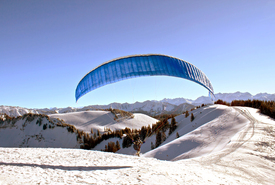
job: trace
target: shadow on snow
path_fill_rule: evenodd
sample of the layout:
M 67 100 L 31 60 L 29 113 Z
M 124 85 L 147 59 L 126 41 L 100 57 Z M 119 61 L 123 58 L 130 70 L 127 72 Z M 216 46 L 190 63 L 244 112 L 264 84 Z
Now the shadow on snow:
M 77 171 L 86 171 L 103 170 L 111 170 L 127 168 L 132 168 L 132 166 L 73 166 L 51 165 L 36 164 L 18 163 L 10 163 L 0 162 L 0 165 L 12 166 L 25 167 L 25 166 L 30 167 L 36 167 L 46 169 L 56 169 L 72 171 L 76 170 Z

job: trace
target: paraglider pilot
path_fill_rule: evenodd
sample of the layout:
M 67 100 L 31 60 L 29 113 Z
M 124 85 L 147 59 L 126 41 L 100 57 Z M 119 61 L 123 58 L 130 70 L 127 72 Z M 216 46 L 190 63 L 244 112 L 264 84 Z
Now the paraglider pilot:
M 138 156 L 140 156 L 140 149 L 142 144 L 146 142 L 144 141 L 142 141 L 139 137 L 137 140 L 133 141 L 134 145 L 135 146 L 133 146 L 136 151 L 137 151 L 136 154 Z

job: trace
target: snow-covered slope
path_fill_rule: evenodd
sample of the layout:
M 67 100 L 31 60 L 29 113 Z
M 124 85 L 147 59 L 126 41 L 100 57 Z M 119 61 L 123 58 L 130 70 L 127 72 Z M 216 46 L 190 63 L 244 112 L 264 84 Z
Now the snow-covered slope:
M 1 105 L 0 108 L 0 114 L 7 114 L 9 116 L 15 117 L 24 115 L 25 114 L 29 113 L 33 113 L 37 114 L 39 112 L 34 109 L 29 109 L 20 107 L 10 106 L 5 106 Z
M 143 114 L 135 113 L 133 118 L 130 118 L 122 119 L 118 121 L 114 120 L 114 115 L 109 111 L 83 111 L 81 112 L 75 112 L 59 114 L 52 114 L 48 116 L 51 118 L 58 118 L 63 120 L 68 124 L 73 125 L 78 129 L 82 130 L 89 133 L 92 128 L 95 132 L 98 128 L 99 131 L 103 132 L 105 127 L 109 128 L 112 130 L 118 130 L 123 129 L 126 127 L 133 129 L 139 129 L 143 126 L 146 126 L 151 125 L 157 121 L 157 120 L 153 118 Z
M 177 116 L 176 119 L 178 127 L 170 136 L 167 129 L 166 133 L 167 139 L 157 148 L 151 151 L 151 144 L 155 145 L 156 139 L 156 133 L 147 138 L 145 143 L 141 146 L 141 153 L 147 157 L 152 157 L 164 160 L 176 160 L 196 157 L 210 154 L 210 153 L 219 151 L 225 148 L 231 142 L 232 138 L 236 137 L 236 134 L 245 129 L 249 126 L 249 120 L 240 112 L 238 108 L 234 108 L 222 105 L 210 105 L 193 110 L 190 114 L 194 113 L 195 119 L 192 123 L 189 115 L 186 119 L 184 114 Z M 104 150 L 105 146 L 110 142 L 114 142 L 118 141 L 122 147 L 122 139 L 118 138 L 112 138 L 102 142 L 93 149 L 96 150 Z M 111 122 L 108 126 L 113 130 L 115 129 L 122 128 L 128 125 L 128 127 L 133 125 L 133 123 L 129 124 Z M 127 148 L 122 148 L 116 152 L 118 153 L 134 155 L 136 151 L 132 147 Z M 90 124 L 94 127 L 102 129 L 105 125 L 97 123 L 98 119 L 95 121 L 91 120 Z M 70 119 L 74 121 L 69 123 L 76 125 L 77 121 L 70 117 L 77 113 L 70 113 L 63 115 Z M 88 115 L 78 114 L 79 118 L 84 118 L 89 117 Z M 105 115 L 105 119 L 113 119 L 106 116 L 106 112 L 103 111 L 99 114 Z M 181 136 L 177 140 L 176 133 L 177 133 Z M 132 119 L 132 121 L 137 123 L 140 121 Z M 86 120 L 82 122 L 87 126 Z M 146 126 L 149 124 L 146 123 L 141 126 Z M 79 121 L 79 126 L 83 125 Z M 54 114 L 49 117 L 57 116 Z M 89 118 L 90 120 L 94 115 Z M 86 130 L 90 131 L 90 128 Z
M 190 116 L 186 118 L 183 114 L 176 117 L 178 127 L 170 136 L 166 130 L 166 140 L 158 148 L 151 150 L 156 141 L 156 134 L 151 135 L 141 147 L 141 151 L 145 156 L 168 160 L 176 160 L 188 158 L 192 158 L 218 151 L 226 147 L 236 133 L 247 127 L 249 121 L 242 115 L 238 109 L 221 105 L 210 105 L 193 110 L 190 114 L 193 113 L 196 119 L 191 123 Z M 81 112 L 73 112 L 58 114 L 52 114 L 48 115 L 49 119 L 58 121 L 63 120 L 66 124 L 73 125 L 78 129 L 87 133 L 92 137 L 91 128 L 95 133 L 98 129 L 102 134 L 105 130 L 105 128 L 109 128 L 113 131 L 123 129 L 127 127 L 131 129 L 139 129 L 143 126 L 155 124 L 157 120 L 146 115 L 142 114 L 134 114 L 134 118 L 129 118 L 118 120 L 114 120 L 114 114 L 108 111 L 83 111 Z M 62 134 L 70 134 L 66 129 L 60 130 L 62 128 L 46 129 L 37 124 L 38 117 L 29 124 L 25 119 L 19 119 L 12 124 L 12 129 L 7 129 L 5 125 L 1 128 L 3 140 L 0 146 L 29 146 L 52 147 L 56 146 L 54 140 L 60 140 L 59 147 L 73 148 L 81 146 L 75 144 L 77 135 L 72 136 L 74 141 L 71 146 L 65 143 L 73 140 L 63 135 L 64 140 L 55 138 L 62 132 Z M 100 143 L 92 150 L 104 150 L 108 142 L 114 142 L 118 141 L 122 147 L 123 138 L 110 138 Z M 134 154 L 135 150 L 131 147 L 127 148 L 122 148 L 116 153 L 129 154 Z M 47 144 L 40 143 L 42 137 Z M 16 133 L 16 137 L 12 137 L 12 133 Z M 181 136 L 177 140 L 176 133 Z M 43 124 L 51 125 L 49 121 Z M 35 139 L 35 144 L 30 141 Z M 10 140 L 3 139 L 11 137 Z M 28 145 L 23 144 L 27 141 Z M 7 142 L 8 141 L 13 141 L 13 143 Z M 171 155 L 170 151 L 174 151 Z
M 191 122 L 189 115 L 186 119 L 185 114 L 175 117 L 178 127 L 170 136 L 167 129 L 166 134 L 166 140 L 157 148 L 151 151 L 151 144 L 155 145 L 156 139 L 156 133 L 145 139 L 146 142 L 141 146 L 141 153 L 147 157 L 152 157 L 164 160 L 176 160 L 196 157 L 209 154 L 212 152 L 216 152 L 224 149 L 234 136 L 239 132 L 248 127 L 249 123 L 248 119 L 240 113 L 238 109 L 222 105 L 211 105 L 194 110 L 189 114 L 193 113 L 195 117 L 195 120 Z M 110 140 L 107 140 L 98 145 L 95 149 L 98 150 L 102 150 L 109 141 L 115 142 L 117 141 L 122 142 L 120 138 L 114 139 Z M 135 150 L 132 147 L 120 149 L 117 153 L 128 154 L 134 154 Z M 179 134 L 179 138 L 175 135 Z
M 98 129 L 102 134 L 105 130 L 105 128 L 109 128 L 114 131 L 127 128 L 134 129 L 139 129 L 143 126 L 151 125 L 159 121 L 144 114 L 135 113 L 133 118 L 127 117 L 114 120 L 114 115 L 109 111 L 83 111 L 81 112 L 72 112 L 60 114 L 43 115 L 41 114 L 27 114 L 14 118 L 4 115 L 0 116 L 0 146 L 5 147 L 51 147 L 74 148 L 80 148 L 84 141 L 83 134 L 78 137 L 78 132 L 84 131 L 92 137 L 91 128 L 95 134 Z M 102 150 L 104 147 L 111 140 L 104 141 L 94 148 L 96 150 Z M 116 138 L 120 143 L 122 146 L 122 139 Z
M 80 144 L 77 139 L 77 133 L 72 132 L 68 131 L 67 127 L 62 125 L 60 121 L 56 119 L 50 119 L 46 116 L 31 114 L 21 117 L 13 118 L 12 119 L 7 117 L 2 116 L 0 122 L 0 146 L 3 147 L 49 147 L 76 148 L 80 148 Z
M 178 128 L 157 148 L 151 151 L 147 152 L 144 156 L 148 157 L 152 157 L 164 160 L 177 160 L 181 159 L 192 158 L 204 155 L 219 151 L 225 148 L 227 145 L 236 134 L 247 127 L 250 121 L 244 117 L 239 111 L 234 108 L 221 105 L 213 105 L 211 106 L 205 107 L 192 111 L 195 117 L 195 118 L 191 123 L 190 116 L 185 119 L 185 115 L 181 115 L 176 117 Z M 176 133 L 177 131 L 180 137 L 176 139 Z
M 30 148 L 0 148 L 0 184 L 187 184 L 248 184 L 253 185 L 260 184 L 269 185 L 274 184 L 275 178 L 274 164 L 275 154 L 275 121 L 258 113 L 256 109 L 239 107 L 240 119 L 243 116 L 249 120 L 249 126 L 240 131 L 223 150 L 217 151 L 204 156 L 195 158 L 175 161 L 165 161 L 143 156 L 140 157 L 96 151 L 74 149 Z M 227 109 L 219 105 L 218 111 L 227 113 Z M 167 155 L 172 155 L 176 151 L 171 150 Z M 230 119 L 226 118 L 219 120 L 224 122 Z M 210 117 L 211 111 L 204 115 Z M 183 120 L 179 116 L 178 121 Z M 233 113 L 239 110 L 232 110 Z M 215 136 L 214 132 L 211 136 Z

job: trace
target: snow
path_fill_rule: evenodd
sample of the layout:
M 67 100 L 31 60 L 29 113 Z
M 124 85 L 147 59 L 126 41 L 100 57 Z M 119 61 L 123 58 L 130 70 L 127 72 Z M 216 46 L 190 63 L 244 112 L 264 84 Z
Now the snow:
M 154 141 L 154 136 L 150 137 L 142 147 L 142 153 L 141 157 L 131 155 L 119 154 L 123 152 L 130 154 L 134 148 L 122 149 L 116 153 L 110 153 L 97 151 L 76 149 L 46 148 L 0 148 L 0 184 L 121 184 L 273 184 L 275 180 L 275 121 L 272 119 L 259 113 L 256 109 L 244 107 L 229 107 L 221 105 L 213 105 L 204 107 L 192 111 L 195 117 L 193 122 L 190 121 L 190 116 L 186 118 L 183 114 L 175 118 L 178 123 L 178 127 L 174 133 L 170 135 L 162 145 L 151 151 L 148 150 L 150 143 Z M 174 139 L 177 131 L 181 137 Z M 106 112 L 101 112 L 102 116 L 107 118 Z M 84 121 L 88 117 L 83 111 Z M 73 118 L 74 113 L 68 113 Z M 117 140 L 112 137 L 112 141 Z
M 166 140 L 161 146 L 154 150 L 150 151 L 145 154 L 146 157 L 152 157 L 164 160 L 176 160 L 188 158 L 192 158 L 208 154 L 223 149 L 230 141 L 233 136 L 238 132 L 248 125 L 249 121 L 242 115 L 238 111 L 233 108 L 222 105 L 214 105 L 207 107 L 198 109 L 192 112 L 196 118 L 192 123 L 190 120 L 190 116 L 186 118 L 183 115 L 176 117 L 179 127 Z M 175 140 L 177 131 L 181 137 Z M 171 154 L 170 150 L 175 151 Z M 201 112 L 203 109 L 203 113 Z
M 7 114 L 7 115 L 15 117 L 20 116 L 24 114 L 31 113 L 39 113 L 36 110 L 24 108 L 11 106 L 5 106 L 1 105 L 0 108 L 0 114 Z
M 29 122 L 24 119 L 20 119 L 16 121 L 14 125 L 0 125 L 0 146 L 3 147 L 51 147 L 58 148 L 62 147 L 67 148 L 80 148 L 80 144 L 77 142 L 76 137 L 77 137 L 76 133 L 71 133 L 67 131 L 67 128 L 63 127 L 59 127 L 55 126 L 52 130 L 48 127 L 49 123 L 47 119 L 45 118 L 42 119 L 42 125 L 36 124 L 37 118 L 33 119 L 35 120 Z M 43 124 L 47 124 L 47 129 L 43 129 Z
M 67 123 L 71 125 L 75 125 L 76 128 L 84 131 L 90 133 L 92 128 L 95 132 L 98 128 L 102 133 L 106 127 L 111 129 L 112 130 L 116 130 L 123 129 L 126 127 L 133 129 L 139 129 L 143 126 L 146 126 L 151 125 L 157 122 L 158 120 L 143 114 L 136 113 L 134 114 L 134 118 L 130 118 L 122 119 L 118 121 L 114 120 L 114 115 L 109 111 L 84 111 L 80 112 L 73 112 L 61 114 L 52 114 L 48 116 L 51 118 L 58 118 L 63 120 Z

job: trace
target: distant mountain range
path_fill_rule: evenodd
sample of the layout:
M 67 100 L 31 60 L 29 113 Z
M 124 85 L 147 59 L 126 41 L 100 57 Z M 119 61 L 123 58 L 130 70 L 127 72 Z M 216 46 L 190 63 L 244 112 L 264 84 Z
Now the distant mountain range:
M 131 104 L 127 103 L 113 103 L 106 105 L 93 105 L 87 106 L 80 108 L 66 107 L 68 108 L 34 109 L 30 109 L 18 107 L 8 106 L 0 106 L 0 113 L 4 113 L 10 116 L 19 116 L 30 112 L 32 113 L 45 114 L 49 114 L 62 113 L 83 111 L 87 110 L 108 109 L 110 108 L 119 109 L 131 112 L 137 112 L 146 114 L 152 116 L 156 116 L 156 115 L 169 113 L 178 114 L 202 104 L 213 104 L 213 102 L 208 96 L 202 96 L 194 100 L 182 98 L 169 99 L 165 99 L 158 101 L 155 100 L 142 102 L 136 102 Z M 221 99 L 222 100 L 228 102 L 235 100 L 246 100 L 251 99 L 251 100 L 255 99 L 269 101 L 275 101 L 275 94 L 261 93 L 254 95 L 254 96 L 247 92 L 244 93 L 240 92 L 236 92 L 234 93 L 221 93 L 215 94 L 215 100 Z
M 162 114 L 178 114 L 191 109 L 197 106 L 204 104 L 214 104 L 210 97 L 202 96 L 194 100 L 182 98 L 169 99 L 165 99 L 158 101 L 155 100 L 142 102 L 136 102 L 132 104 L 126 103 L 113 103 L 106 105 L 98 105 L 83 107 L 82 109 L 105 109 L 112 108 L 119 109 L 131 112 L 135 112 L 144 113 L 152 116 Z M 221 99 L 222 100 L 228 102 L 235 100 L 246 100 L 251 99 L 266 100 L 275 101 L 275 94 L 259 93 L 254 96 L 249 93 L 234 92 L 236 93 L 221 93 L 215 94 L 215 100 Z
M 275 94 L 261 93 L 257 94 L 253 96 L 253 95 L 247 92 L 243 93 L 238 91 L 239 92 L 231 93 L 219 93 L 215 94 L 215 101 L 219 99 L 230 103 L 231 102 L 234 100 L 252 100 L 254 99 L 266 101 L 275 101 Z M 202 96 L 194 100 L 182 98 L 168 99 L 164 99 L 160 101 L 162 102 L 166 102 L 171 104 L 178 105 L 184 103 L 192 104 L 193 105 L 197 106 L 203 104 L 212 104 L 213 102 L 209 97 L 205 96 Z
M 0 114 L 6 114 L 13 117 L 21 116 L 28 113 L 43 114 L 49 115 L 50 114 L 65 113 L 72 112 L 76 112 L 92 110 L 100 110 L 113 108 L 135 113 L 143 113 L 147 115 L 154 116 L 156 116 L 162 114 L 178 114 L 191 109 L 195 107 L 194 105 L 186 103 L 183 103 L 179 105 L 174 105 L 166 102 L 150 101 L 147 101 L 143 102 L 137 102 L 133 104 L 123 103 L 124 104 L 116 103 L 112 103 L 108 105 L 93 105 L 87 106 L 80 108 L 67 107 L 67 108 L 35 109 L 29 109 L 20 107 L 8 106 L 0 106 Z
M 247 92 L 246 93 L 236 92 L 234 93 L 219 93 L 214 96 L 216 96 L 216 100 L 220 99 L 227 102 L 232 102 L 234 100 L 251 100 L 255 99 L 256 100 L 271 101 L 275 101 L 275 94 L 261 93 L 259 93 L 255 95 L 254 96 Z

